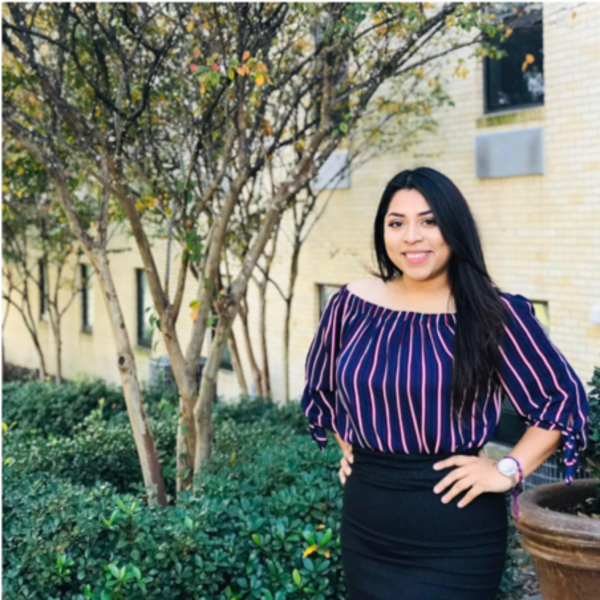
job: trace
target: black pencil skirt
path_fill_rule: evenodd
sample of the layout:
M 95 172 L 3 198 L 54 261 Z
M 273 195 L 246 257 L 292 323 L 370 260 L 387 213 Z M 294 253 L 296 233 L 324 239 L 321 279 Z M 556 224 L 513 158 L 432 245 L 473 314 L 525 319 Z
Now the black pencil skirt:
M 440 500 L 453 486 L 448 486 L 441 494 L 435 494 L 432 488 L 456 466 L 436 471 L 431 465 L 453 454 L 411 455 L 374 451 L 354 446 L 354 462 L 351 466 L 352 471 L 344 483 L 340 538 L 343 569 L 349 600 L 495 600 L 500 584 L 506 555 L 508 516 L 505 495 L 500 493 L 482 493 L 462 508 L 456 505 L 468 491 L 461 492 L 446 505 Z M 476 448 L 458 454 L 477 455 L 480 449 Z

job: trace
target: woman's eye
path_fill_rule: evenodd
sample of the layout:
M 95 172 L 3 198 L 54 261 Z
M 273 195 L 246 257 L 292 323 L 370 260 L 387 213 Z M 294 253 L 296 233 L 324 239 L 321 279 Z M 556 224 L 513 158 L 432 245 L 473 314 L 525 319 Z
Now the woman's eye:
M 436 224 L 436 220 L 434 219 L 427 219 L 422 222 L 427 223 L 429 223 Z M 402 222 L 391 222 L 389 226 L 393 228 L 394 228 L 395 225 L 402 225 Z

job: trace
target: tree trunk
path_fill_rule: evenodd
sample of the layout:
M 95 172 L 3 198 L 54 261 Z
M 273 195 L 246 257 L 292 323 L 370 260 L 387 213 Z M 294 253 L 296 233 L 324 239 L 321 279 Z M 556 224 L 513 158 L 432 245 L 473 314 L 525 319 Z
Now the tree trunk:
M 6 356 L 4 353 L 4 326 L 0 326 L 0 381 L 6 381 Z
M 196 441 L 194 473 L 194 490 L 198 491 L 202 482 L 202 462 L 210 460 L 214 436 L 214 426 L 212 418 L 212 409 L 216 393 L 216 384 L 219 365 L 226 339 L 222 332 L 217 333 L 214 342 L 220 335 L 221 354 L 216 350 L 210 352 L 209 357 L 204 369 L 201 381 L 199 397 L 194 408 L 194 418 L 197 436 Z
M 195 398 L 180 392 L 179 397 L 179 415 L 176 444 L 176 453 L 177 475 L 176 486 L 177 492 L 185 491 L 191 488 L 193 484 L 194 464 L 194 458 L 196 450 L 196 429 L 194 421 L 194 408 Z
M 62 342 L 60 326 L 61 326 L 60 316 L 56 310 L 55 315 L 51 316 L 52 330 L 54 338 L 56 355 L 56 384 L 61 385 L 65 382 L 62 375 Z
M 247 397 L 249 395 L 246 381 L 242 365 L 237 347 L 236 339 L 233 330 L 232 330 L 229 337 L 229 344 L 233 368 L 237 378 L 239 387 L 243 395 Z
M 135 360 L 119 302 L 109 266 L 109 261 L 104 251 L 90 249 L 86 246 L 86 252 L 95 269 L 102 292 L 114 337 L 118 354 L 117 363 L 122 384 L 124 396 L 141 467 L 149 505 L 153 507 L 157 504 L 163 507 L 167 505 L 166 491 L 153 437 L 143 405 L 143 401 L 137 375 Z
M 44 354 L 39 341 L 37 334 L 33 336 L 34 345 L 38 354 L 40 362 L 39 377 L 40 380 L 43 381 L 45 380 L 47 373 Z
M 290 337 L 291 313 L 294 293 L 294 289 L 298 274 L 298 267 L 300 251 L 300 246 L 297 242 L 294 247 L 291 259 L 290 278 L 288 295 L 286 299 L 284 330 L 284 396 L 284 404 L 289 403 L 290 397 L 290 386 L 289 382 L 290 366 Z
M 244 340 L 252 374 L 255 389 L 255 393 L 259 396 L 264 397 L 260 370 L 256 361 L 256 360 L 249 330 L 247 304 L 245 297 L 242 301 L 244 306 L 240 308 L 240 316 L 242 325 Z
M 212 409 L 216 395 L 218 373 L 225 348 L 238 307 L 231 304 L 220 313 L 216 330 L 208 355 L 208 359 L 203 371 L 198 399 L 194 408 L 194 417 L 196 428 L 196 452 L 194 468 L 194 489 L 198 491 L 202 482 L 202 463 L 210 459 L 214 438 L 214 426 L 212 416 Z
M 266 291 L 268 283 L 268 279 L 265 277 L 259 285 L 259 296 L 260 300 L 259 317 L 260 340 L 262 360 L 262 368 L 261 372 L 262 380 L 263 398 L 268 399 L 272 399 L 272 395 L 270 386 L 269 365 L 267 341 L 266 297 Z

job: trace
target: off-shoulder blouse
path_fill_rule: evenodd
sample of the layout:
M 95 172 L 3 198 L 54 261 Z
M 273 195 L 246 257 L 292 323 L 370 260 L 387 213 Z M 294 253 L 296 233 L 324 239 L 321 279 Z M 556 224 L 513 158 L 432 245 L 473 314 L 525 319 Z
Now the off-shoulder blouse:
M 564 450 L 565 480 L 570 485 L 578 465 L 580 451 L 587 447 L 589 412 L 589 402 L 584 386 L 566 359 L 549 338 L 536 316 L 531 302 L 522 295 L 498 292 L 509 311 L 501 350 L 502 362 L 498 369 L 500 385 L 480 391 L 469 419 L 462 424 L 450 414 L 450 385 L 454 338 L 457 319 L 456 313 L 424 313 L 397 310 L 372 303 L 354 294 L 344 285 L 328 300 L 307 355 L 305 366 L 305 383 L 301 404 L 313 439 L 324 452 L 327 445 L 327 430 L 336 432 L 347 443 L 383 452 L 420 453 L 433 454 L 447 452 L 459 453 L 472 447 L 482 447 L 491 439 L 500 418 L 503 391 L 507 396 L 526 425 L 561 431 Z

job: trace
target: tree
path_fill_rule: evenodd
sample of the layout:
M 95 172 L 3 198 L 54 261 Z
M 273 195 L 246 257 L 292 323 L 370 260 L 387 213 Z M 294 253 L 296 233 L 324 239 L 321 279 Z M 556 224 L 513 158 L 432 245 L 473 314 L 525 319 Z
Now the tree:
M 31 336 L 40 360 L 40 379 L 45 379 L 47 370 L 46 363 L 38 333 L 38 320 L 42 306 L 52 328 L 57 355 L 56 381 L 63 384 L 62 365 L 62 345 L 61 322 L 65 313 L 79 294 L 80 290 L 77 279 L 78 256 L 75 265 L 69 264 L 76 247 L 75 240 L 65 223 L 66 219 L 48 192 L 45 173 L 40 165 L 36 163 L 28 153 L 10 145 L 10 140 L 5 140 L 4 151 L 4 171 L 2 216 L 3 226 L 3 274 L 6 288 L 2 295 L 8 306 L 14 306 L 21 316 L 25 325 Z M 33 307 L 30 292 L 30 284 L 39 289 L 40 311 Z M 68 294 L 66 298 L 60 298 L 63 290 Z M 51 278 L 50 267 L 55 269 Z
M 42 160 L 59 190 L 63 169 L 55 145 L 69 152 L 83 171 L 117 201 L 126 217 L 143 260 L 161 332 L 180 393 L 180 418 L 177 453 L 180 490 L 188 486 L 210 455 L 213 438 L 212 412 L 219 364 L 249 280 L 283 214 L 306 187 L 335 149 L 352 133 L 370 135 L 368 118 L 381 100 L 404 116 L 431 109 L 419 102 L 398 103 L 385 95 L 396 84 L 415 89 L 424 84 L 423 66 L 458 49 L 480 44 L 482 30 L 490 35 L 493 30 L 479 4 L 251 4 L 157 5 L 11 5 L 4 21 L 4 45 L 27 71 L 28 83 L 49 107 L 48 118 L 35 121 L 35 132 L 21 120 L 28 117 L 13 101 L 5 102 L 5 123 L 12 133 Z M 231 274 L 226 290 L 219 287 L 220 267 L 234 227 L 244 220 L 251 235 L 237 272 Z M 197 297 L 192 304 L 193 335 L 185 353 L 175 331 L 188 270 L 198 279 Z M 166 236 L 168 259 L 164 282 L 159 275 L 151 243 L 152 235 Z M 207 329 L 214 324 L 218 320 L 198 391 L 196 373 Z M 180 244 L 174 292 L 170 287 L 171 247 Z M 271 169 L 272 184 L 265 187 L 264 174 Z M 61 130 L 50 131 L 48 125 L 56 120 Z M 76 224 L 76 213 L 67 211 L 71 224 Z M 54 37 L 46 33 L 54 29 L 63 34 Z
M 41 164 L 59 200 L 73 236 L 77 239 L 93 266 L 107 310 L 117 350 L 117 364 L 122 383 L 126 403 L 150 505 L 167 503 L 164 483 L 151 430 L 143 406 L 132 347 L 110 269 L 107 246 L 110 237 L 109 224 L 115 217 L 115 209 L 110 203 L 110 194 L 87 175 L 87 165 L 80 161 L 80 156 L 70 150 L 73 143 L 87 144 L 83 139 L 76 140 L 77 131 L 69 131 L 59 118 L 63 107 L 59 99 L 58 105 L 45 101 L 47 93 L 53 98 L 82 83 L 74 63 L 67 60 L 62 46 L 67 24 L 60 6 L 57 11 L 43 5 L 30 5 L 25 12 L 17 5 L 3 5 L 3 20 L 12 16 L 16 30 L 26 30 L 39 18 L 35 26 L 35 41 L 51 40 L 55 34 L 58 47 L 57 54 L 51 55 L 50 44 L 37 48 L 30 39 L 18 40 L 3 30 L 3 40 L 6 50 L 3 65 L 3 116 L 8 135 Z M 85 95 L 79 97 L 80 107 L 86 114 L 93 105 L 93 97 Z M 42 64 L 47 60 L 57 60 L 58 79 L 51 78 L 56 73 Z M 50 12 L 59 17 L 57 22 L 51 21 Z M 27 97 L 27 102 L 22 102 L 23 92 Z

